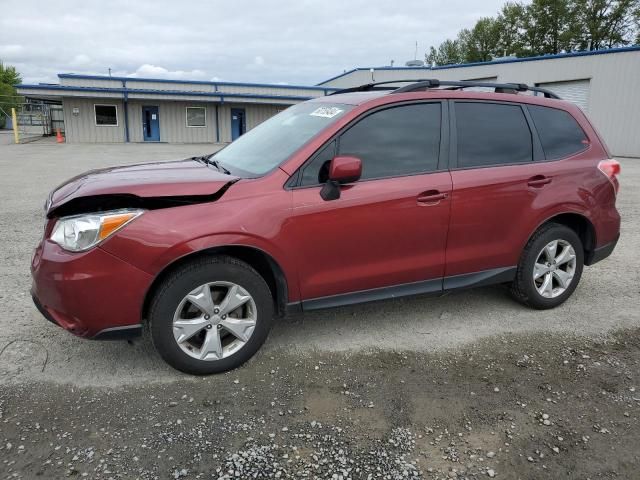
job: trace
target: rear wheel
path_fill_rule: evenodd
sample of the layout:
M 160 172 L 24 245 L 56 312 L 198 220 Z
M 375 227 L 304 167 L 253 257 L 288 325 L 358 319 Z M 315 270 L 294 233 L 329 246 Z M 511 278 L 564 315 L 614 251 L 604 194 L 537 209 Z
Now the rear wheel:
M 552 223 L 542 226 L 529 241 L 522 254 L 517 270 L 516 278 L 512 285 L 511 292 L 515 299 L 533 308 L 540 309 L 547 309 L 556 307 L 568 299 L 578 285 L 583 270 L 584 254 L 582 242 L 574 231 L 563 225 Z
M 149 312 L 151 333 L 154 345 L 164 360 L 176 369 L 193 374 L 208 374 L 226 371 L 237 367 L 253 356 L 264 342 L 271 327 L 273 315 L 273 300 L 269 289 L 263 278 L 249 265 L 227 255 L 202 258 L 184 266 L 169 276 L 158 289 L 152 301 Z

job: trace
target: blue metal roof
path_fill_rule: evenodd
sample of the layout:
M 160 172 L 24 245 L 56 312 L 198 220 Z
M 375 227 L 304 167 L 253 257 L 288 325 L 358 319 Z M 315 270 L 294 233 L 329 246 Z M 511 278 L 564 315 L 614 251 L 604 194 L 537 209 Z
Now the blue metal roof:
M 295 89 L 331 91 L 337 90 L 336 88 L 328 87 L 279 84 L 253 83 L 230 82 L 214 81 L 182 80 L 132 77 L 111 76 L 91 75 L 68 73 L 62 73 L 57 76 L 63 78 L 89 79 L 94 80 L 113 80 L 127 82 L 149 82 L 179 84 L 190 84 L 220 86 L 240 86 L 262 88 L 272 88 Z
M 135 89 L 124 87 L 85 87 L 75 86 L 53 85 L 48 84 L 40 85 L 36 85 L 20 84 L 15 88 L 29 90 L 57 90 L 62 92 L 66 91 L 100 93 L 120 93 L 124 95 L 137 94 L 172 95 L 184 96 L 217 97 L 222 101 L 226 98 L 247 98 L 277 100 L 286 100 L 303 101 L 314 97 L 305 96 L 283 95 L 276 95 L 241 93 L 211 92 L 199 92 L 176 90 Z
M 590 51 L 579 51 L 556 54 L 552 54 L 533 57 L 498 59 L 486 62 L 479 62 L 459 64 L 453 64 L 431 67 L 392 67 L 388 66 L 378 67 L 366 67 L 355 68 L 330 78 L 318 84 L 319 86 L 357 71 L 369 71 L 373 69 L 374 71 L 391 70 L 417 70 L 432 71 L 479 66 L 487 66 L 499 64 L 513 63 L 535 61 L 565 58 L 582 56 L 601 55 L 606 54 L 636 51 L 640 51 L 640 44 L 632 46 Z

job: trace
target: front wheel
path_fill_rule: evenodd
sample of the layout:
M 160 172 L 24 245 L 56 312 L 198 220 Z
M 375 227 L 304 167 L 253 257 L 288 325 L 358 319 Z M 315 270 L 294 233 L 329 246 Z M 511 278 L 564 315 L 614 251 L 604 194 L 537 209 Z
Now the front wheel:
M 182 267 L 167 277 L 155 293 L 149 311 L 151 333 L 154 345 L 164 360 L 178 370 L 192 374 L 207 374 L 223 372 L 238 367 L 254 355 L 264 342 L 271 327 L 274 312 L 273 301 L 269 288 L 262 277 L 249 265 L 234 258 L 226 256 L 214 256 L 199 259 Z
M 561 304 L 569 298 L 576 288 L 580 280 L 584 263 L 584 252 L 582 243 L 576 232 L 563 225 L 550 223 L 541 227 L 533 236 L 526 245 L 517 268 L 516 278 L 512 284 L 511 291 L 514 298 L 525 305 L 538 309 L 548 309 L 553 308 Z

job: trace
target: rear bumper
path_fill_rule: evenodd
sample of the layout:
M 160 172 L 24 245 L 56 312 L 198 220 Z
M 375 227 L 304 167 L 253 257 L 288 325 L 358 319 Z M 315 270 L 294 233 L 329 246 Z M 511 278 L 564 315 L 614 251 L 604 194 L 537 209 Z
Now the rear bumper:
M 615 240 L 602 246 L 597 248 L 591 252 L 589 254 L 585 260 L 585 265 L 592 265 L 606 258 L 611 255 L 616 246 L 619 239 L 620 234 L 619 233 Z
M 77 336 L 96 339 L 115 339 L 130 338 L 140 334 L 142 306 L 145 295 L 152 281 L 152 276 L 98 248 L 80 253 L 69 253 L 50 241 L 46 240 L 39 245 L 34 254 L 31 267 L 33 280 L 31 294 L 35 305 L 45 318 Z

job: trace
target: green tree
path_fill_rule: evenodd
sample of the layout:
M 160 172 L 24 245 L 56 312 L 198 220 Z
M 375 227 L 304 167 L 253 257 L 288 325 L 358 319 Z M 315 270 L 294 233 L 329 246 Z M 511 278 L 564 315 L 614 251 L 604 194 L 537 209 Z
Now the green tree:
M 578 44 L 579 49 L 594 50 L 626 45 L 632 42 L 633 38 L 632 34 L 634 29 L 634 16 L 638 15 L 639 0 L 575 0 L 575 7 L 577 19 L 577 23 L 580 27 L 580 38 Z
M 428 64 L 445 65 L 462 63 L 463 59 L 461 53 L 459 42 L 456 40 L 447 39 L 436 48 L 432 46 L 429 53 L 426 57 L 426 61 Z
M 493 56 L 498 56 L 498 47 L 500 36 L 499 25 L 495 18 L 485 17 L 477 21 L 472 30 L 462 32 L 458 39 L 462 48 L 462 56 L 466 62 L 481 62 L 491 60 Z
M 636 34 L 635 40 L 635 44 L 636 44 L 640 45 L 640 1 L 639 4 L 635 9 L 634 14 L 634 19 Z
M 593 50 L 626 45 L 634 41 L 640 44 L 640 0 L 533 0 L 528 4 L 512 1 L 505 3 L 496 18 L 488 17 L 479 19 L 472 29 L 461 29 L 455 40 L 447 40 L 437 47 L 431 47 L 426 57 L 427 61 L 439 64 L 488 61 L 493 57 L 514 54 L 521 57 L 560 53 L 564 51 L 583 50 Z
M 532 55 L 553 54 L 571 50 L 575 42 L 575 25 L 576 19 L 575 14 L 576 10 L 570 0 L 535 0 L 526 7 L 527 13 L 527 19 L 524 30 L 532 29 L 529 37 L 532 41 L 529 47 Z
M 507 2 L 502 8 L 497 18 L 499 37 L 497 47 L 498 51 L 504 56 L 513 55 L 521 56 L 523 49 L 523 42 L 524 20 L 526 12 L 526 8 L 523 4 L 515 2 Z
M 19 84 L 20 84 L 22 80 L 20 75 L 15 68 L 15 67 L 8 65 L 5 66 L 3 62 L 0 59 L 0 83 L 8 84 L 14 87 Z
M 6 120 L 5 113 L 10 114 L 12 108 L 18 107 L 21 98 L 17 96 L 16 85 L 21 84 L 21 78 L 14 66 L 5 66 L 0 60 L 0 128 L 4 128 L 6 124 Z

